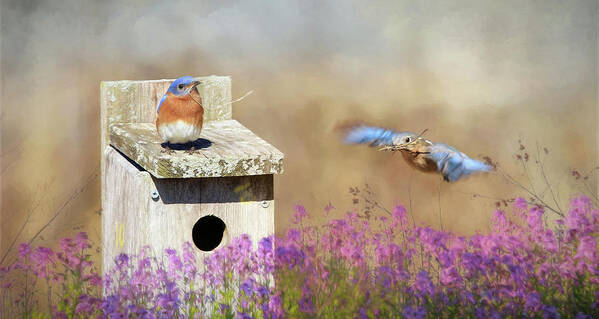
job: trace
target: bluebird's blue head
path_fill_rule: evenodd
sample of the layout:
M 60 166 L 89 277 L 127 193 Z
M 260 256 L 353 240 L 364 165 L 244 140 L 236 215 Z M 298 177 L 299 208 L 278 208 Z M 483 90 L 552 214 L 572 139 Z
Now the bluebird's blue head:
M 191 93 L 189 92 L 202 82 L 196 81 L 193 77 L 189 76 L 184 76 L 175 80 L 166 91 L 178 96 L 182 96 Z

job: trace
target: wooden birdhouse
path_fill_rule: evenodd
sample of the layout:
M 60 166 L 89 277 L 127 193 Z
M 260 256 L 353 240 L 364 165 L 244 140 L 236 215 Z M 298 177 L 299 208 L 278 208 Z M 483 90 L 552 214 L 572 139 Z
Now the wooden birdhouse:
M 144 245 L 150 245 L 155 254 L 161 255 L 167 247 L 180 250 L 182 244 L 187 241 L 194 243 L 200 258 L 245 232 L 255 241 L 274 233 L 274 202 L 273 175 L 283 172 L 283 154 L 232 118 L 231 77 L 209 76 L 196 78 L 202 81 L 198 88 L 204 109 L 204 124 L 200 140 L 196 142 L 201 148 L 192 154 L 177 150 L 174 154 L 164 153 L 155 125 L 157 104 L 173 80 L 131 81 L 107 81 L 101 83 L 102 210 L 103 244 L 103 272 L 113 267 L 115 257 L 120 253 L 137 254 Z

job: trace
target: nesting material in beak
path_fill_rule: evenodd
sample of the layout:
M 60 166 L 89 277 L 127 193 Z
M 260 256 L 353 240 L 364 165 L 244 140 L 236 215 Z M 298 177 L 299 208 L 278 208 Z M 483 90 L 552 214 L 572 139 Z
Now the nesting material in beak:
M 379 151 L 394 151 L 399 150 L 397 146 L 394 145 L 390 146 L 389 145 L 379 148 Z
M 199 105 L 201 106 L 201 103 L 195 98 L 194 98 L 193 94 L 191 94 L 194 89 L 195 89 L 198 95 L 200 95 L 199 91 L 197 88 L 197 86 L 201 84 L 201 81 L 196 81 L 198 80 L 194 81 L 193 80 L 191 87 L 190 85 L 189 93 L 188 93 L 193 100 Z

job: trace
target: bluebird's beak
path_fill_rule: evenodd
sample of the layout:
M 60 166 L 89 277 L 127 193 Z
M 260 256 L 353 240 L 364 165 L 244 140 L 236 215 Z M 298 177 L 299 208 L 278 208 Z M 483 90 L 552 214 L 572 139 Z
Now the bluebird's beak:
M 201 81 L 194 81 L 187 85 L 186 92 L 185 90 L 186 94 L 190 94 L 200 83 L 201 85 Z M 196 88 L 197 93 L 199 93 L 199 92 Z
M 198 89 L 197 90 L 197 86 L 201 84 L 201 81 L 196 81 L 198 80 L 194 81 L 193 81 L 189 87 L 189 89 L 187 92 L 191 98 L 192 99 L 199 105 L 201 106 L 201 102 L 197 100 L 193 97 L 192 91 L 195 89 L 197 94 L 200 95 L 200 93 Z

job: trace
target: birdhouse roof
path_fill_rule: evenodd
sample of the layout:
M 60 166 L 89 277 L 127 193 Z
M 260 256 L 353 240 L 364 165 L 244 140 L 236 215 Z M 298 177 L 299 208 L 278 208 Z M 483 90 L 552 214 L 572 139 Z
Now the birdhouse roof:
M 201 138 L 210 146 L 203 147 L 190 154 L 183 151 L 176 151 L 172 154 L 163 152 L 162 142 L 153 123 L 126 123 L 116 124 L 111 127 L 110 138 L 111 144 L 125 155 L 154 176 L 160 178 L 184 178 L 259 175 L 283 173 L 283 154 L 273 146 L 269 144 L 235 120 L 209 121 L 203 126 Z

